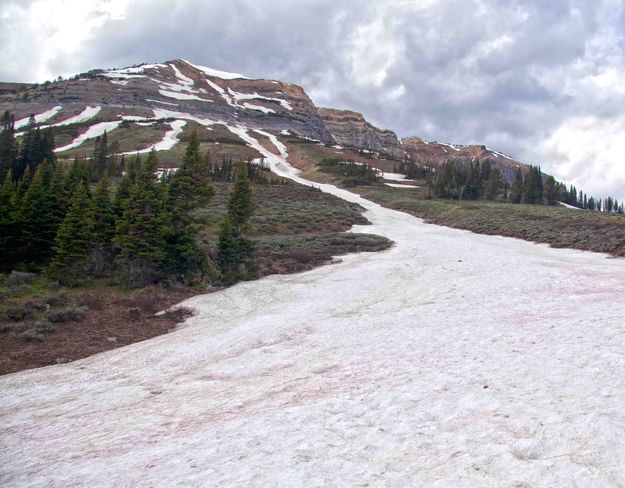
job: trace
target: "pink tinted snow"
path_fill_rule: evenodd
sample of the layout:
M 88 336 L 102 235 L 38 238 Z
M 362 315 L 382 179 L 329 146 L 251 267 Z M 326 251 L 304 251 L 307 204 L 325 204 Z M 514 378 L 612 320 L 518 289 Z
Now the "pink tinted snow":
M 71 363 L 0 377 L 0 479 L 5 486 L 266 486 L 289 487 L 338 486 L 623 486 L 625 482 L 625 343 L 625 262 L 598 254 L 552 248 L 514 239 L 488 236 L 426 224 L 409 215 L 382 207 L 346 190 L 303 180 L 286 160 L 286 148 L 273 134 L 262 131 L 282 154 L 278 156 L 264 148 L 246 128 L 230 126 L 230 130 L 260 152 L 274 172 L 364 206 L 371 226 L 356 226 L 353 231 L 384 235 L 396 243 L 389 251 L 345 256 L 341 262 L 296 275 L 272 276 L 185 301 L 197 311 L 179 331 Z

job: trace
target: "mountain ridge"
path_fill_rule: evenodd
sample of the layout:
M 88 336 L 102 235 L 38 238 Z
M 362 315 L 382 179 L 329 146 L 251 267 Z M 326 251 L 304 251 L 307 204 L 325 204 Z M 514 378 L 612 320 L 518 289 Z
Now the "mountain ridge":
M 477 159 L 490 161 L 492 165 L 500 168 L 505 179 L 511 182 L 520 166 L 525 171 L 525 164 L 485 146 L 457 146 L 436 142 L 427 142 L 417 137 L 398 138 L 392 130 L 376 128 L 360 112 L 316 106 L 301 86 L 276 80 L 256 79 L 194 64 L 180 58 L 161 63 L 144 64 L 118 69 L 94 69 L 70 79 L 37 85 L 7 83 L 0 85 L 0 110 L 11 110 L 24 127 L 30 115 L 36 115 L 38 125 L 56 127 L 83 124 L 78 134 L 70 141 L 63 141 L 59 153 L 74 149 L 106 130 L 110 133 L 125 123 L 147 124 L 155 120 L 181 120 L 195 122 L 211 130 L 217 125 L 245 127 L 279 133 L 289 132 L 327 144 L 338 144 L 376 153 L 398 160 L 410 159 L 437 167 L 450 158 L 464 163 Z M 42 117 L 58 107 L 58 112 Z M 132 147 L 130 152 L 147 148 Z

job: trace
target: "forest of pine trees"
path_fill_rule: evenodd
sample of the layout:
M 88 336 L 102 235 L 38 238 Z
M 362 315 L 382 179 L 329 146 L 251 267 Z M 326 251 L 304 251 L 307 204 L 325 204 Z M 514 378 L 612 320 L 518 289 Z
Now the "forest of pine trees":
M 143 162 L 138 156 L 127 163 L 122 160 L 124 173 L 114 190 L 108 176 L 109 169 L 121 169 L 114 156 L 110 156 L 106 134 L 96 141 L 93 157 L 88 161 L 76 159 L 67 171 L 55 158 L 52 133 L 35 129 L 26 132 L 20 144 L 15 139 L 11 114 L 5 113 L 0 134 L 0 169 L 4 179 L 0 189 L 0 273 L 15 270 L 41 271 L 63 284 L 73 286 L 101 276 L 130 286 L 161 282 L 197 283 L 215 277 L 214 268 L 218 266 L 222 273 L 216 279 L 229 283 L 254 276 L 254 244 L 246 237 L 248 221 L 254 209 L 249 178 L 264 181 L 262 169 L 242 162 L 235 169 L 230 160 L 214 166 L 201 156 L 198 136 L 193 132 L 179 169 L 157 178 L 158 159 L 155 150 Z M 213 196 L 212 177 L 226 181 L 232 180 L 236 172 L 234 189 L 222 228 L 217 263 L 209 263 L 209 250 L 200 248 L 196 238 L 199 228 L 195 210 L 207 204 Z
M 497 168 L 492 168 L 491 163 L 487 160 L 482 163 L 474 160 L 467 165 L 448 159 L 437 172 L 428 171 L 428 183 L 432 195 L 439 198 L 474 200 L 508 201 L 517 204 L 555 205 L 559 202 L 583 209 L 620 213 L 624 212 L 623 203 L 611 197 L 603 199 L 588 196 L 571 185 L 568 189 L 564 184 L 557 182 L 553 176 L 545 177 L 539 166 L 529 166 L 525 175 L 519 166 L 514 181 L 510 185 L 504 181 L 500 172 Z

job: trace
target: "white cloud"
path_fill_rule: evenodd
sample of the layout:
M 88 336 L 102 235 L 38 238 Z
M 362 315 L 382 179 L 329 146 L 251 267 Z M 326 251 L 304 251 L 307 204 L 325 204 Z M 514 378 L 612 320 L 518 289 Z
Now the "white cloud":
M 94 1 L 78 0 L 36 0 L 24 6 L 14 3 L 8 4 L 2 15 L 2 23 L 10 28 L 10 35 L 2 47 L 2 59 L 11 58 L 22 61 L 14 68 L 13 80 L 41 81 L 53 78 L 60 74 L 66 75 L 72 73 L 52 73 L 48 62 L 60 56 L 72 56 L 84 41 L 108 21 L 123 19 L 129 0 L 98 0 Z M 30 59 L 24 59 L 24 49 L 28 54 Z

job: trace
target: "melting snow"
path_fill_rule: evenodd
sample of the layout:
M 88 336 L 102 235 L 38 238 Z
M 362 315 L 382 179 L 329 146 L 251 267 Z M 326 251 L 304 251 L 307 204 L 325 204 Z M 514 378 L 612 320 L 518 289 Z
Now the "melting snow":
M 238 73 L 231 73 L 193 64 L 188 61 L 182 60 L 187 64 L 203 72 L 209 76 L 214 77 L 220 78 L 228 80 L 229 79 L 250 79 Z
M 192 94 L 175 92 L 163 90 L 159 90 L 159 93 L 163 96 L 175 99 L 182 100 L 198 100 L 206 102 L 213 102 L 212 100 L 204 99 L 196 95 Z
M 111 121 L 109 122 L 102 122 L 89 127 L 87 131 L 76 138 L 69 144 L 65 146 L 55 149 L 55 152 L 61 152 L 78 147 L 79 146 L 89 139 L 92 139 L 97 137 L 103 135 L 105 131 L 110 132 L 115 129 L 120 125 L 122 121 Z
M 582 210 L 581 208 L 570 205 L 563 202 L 558 202 L 558 204 L 566 208 L 571 209 L 578 210 Z
M 151 146 L 140 150 L 126 152 L 121 154 L 126 154 L 149 153 L 153 149 L 157 151 L 165 151 L 174 147 L 179 141 L 178 136 L 182 133 L 183 129 L 187 123 L 185 120 L 176 120 L 170 123 L 171 130 L 167 131 L 163 136 L 162 140 Z M 153 124 L 154 122 L 149 123 Z
M 385 185 L 390 187 L 397 188 L 419 188 L 419 186 L 415 185 L 405 184 L 401 184 L 385 183 Z
M 625 262 L 598 254 L 552 248 L 523 241 L 424 224 L 420 219 L 382 207 L 342 188 L 304 181 L 286 161 L 286 149 L 273 134 L 265 133 L 282 154 L 269 152 L 243 127 L 228 128 L 261 153 L 274 172 L 363 206 L 372 225 L 354 227 L 354 231 L 384 235 L 396 243 L 386 252 L 349 255 L 339 263 L 296 275 L 272 276 L 185 301 L 198 312 L 179 331 L 74 362 L 0 377 L 1 476 L 5 486 L 206 486 L 265 486 L 286 487 L 343 486 L 621 486 L 625 484 L 625 419 L 622 412 L 625 401 L 625 301 Z
M 38 123 L 44 122 L 53 117 L 62 110 L 62 106 L 56 106 L 51 109 L 41 113 L 34 116 L 35 122 Z M 26 117 L 15 122 L 14 126 L 15 130 L 27 127 L 30 121 L 30 117 Z

